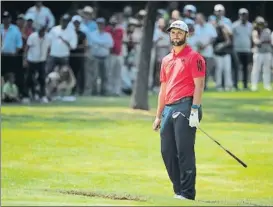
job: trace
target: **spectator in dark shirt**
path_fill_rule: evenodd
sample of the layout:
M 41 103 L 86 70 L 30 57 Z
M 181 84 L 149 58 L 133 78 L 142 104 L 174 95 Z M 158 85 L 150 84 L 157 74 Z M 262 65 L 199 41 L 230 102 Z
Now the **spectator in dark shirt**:
M 78 92 L 81 96 L 83 94 L 84 90 L 84 67 L 85 57 L 85 53 L 87 46 L 87 39 L 85 33 L 80 30 L 80 27 L 82 20 L 81 16 L 77 15 L 75 16 L 73 16 L 72 21 L 74 25 L 78 40 L 78 44 L 76 49 L 72 50 L 71 51 L 70 61 L 70 65 L 72 69 L 77 81 L 77 85 L 72 89 L 72 93 L 75 94 L 77 88 L 78 88 Z

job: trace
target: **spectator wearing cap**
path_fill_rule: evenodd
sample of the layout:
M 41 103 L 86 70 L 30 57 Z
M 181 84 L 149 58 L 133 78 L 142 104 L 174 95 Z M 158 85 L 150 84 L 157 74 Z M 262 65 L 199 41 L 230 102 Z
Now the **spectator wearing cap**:
M 127 30 L 128 25 L 130 17 L 131 19 L 132 17 L 132 7 L 130 6 L 125 6 L 123 10 L 123 17 L 124 17 L 122 25 L 123 25 L 124 30 Z
M 19 78 L 17 78 L 17 82 L 21 82 L 18 84 L 23 86 L 25 87 L 19 87 L 19 92 L 21 96 L 26 97 L 28 96 L 25 89 L 26 89 L 26 84 L 25 86 L 26 81 L 25 78 L 26 68 L 23 63 L 23 55 L 26 44 L 29 34 L 26 33 L 29 32 L 33 32 L 33 28 L 30 28 L 28 23 L 27 25 L 26 22 L 25 15 L 23 14 L 19 14 L 17 17 L 16 23 L 22 35 L 23 46 L 22 47 L 18 52 L 17 60 L 18 66 L 18 71 L 17 76 L 21 77 Z
M 11 16 L 9 12 L 5 11 L 2 16 L 2 20 L 3 22 L 0 27 L 1 35 L 1 47 L 2 45 L 1 52 L 1 69 L 2 75 L 4 75 L 11 72 L 15 74 L 16 78 L 16 85 L 22 90 L 23 86 L 21 81 L 20 78 L 22 79 L 21 74 L 20 76 L 21 69 L 18 64 L 18 54 L 19 50 L 23 47 L 22 35 L 18 27 L 15 25 L 11 23 Z
M 46 59 L 47 59 L 51 42 L 50 38 L 47 32 L 46 33 L 47 29 L 46 27 L 42 27 L 39 31 L 32 33 L 28 38 L 25 50 L 25 66 L 27 66 L 27 93 L 28 95 L 30 90 L 31 94 L 31 98 L 34 99 L 39 100 L 44 103 L 48 103 L 48 99 L 46 98 L 45 87 L 45 83 L 46 73 L 45 69 Z M 37 81 L 39 85 L 39 90 L 37 95 L 36 93 L 36 88 L 35 90 L 36 84 L 35 84 Z M 38 74 L 38 78 L 36 78 L 36 73 Z
M 90 95 L 91 93 L 91 82 L 90 84 L 91 78 L 91 74 L 87 72 L 89 72 L 90 71 L 94 61 L 94 57 L 93 57 L 91 48 L 92 48 L 91 42 L 92 42 L 91 38 L 91 34 L 96 31 L 98 30 L 98 26 L 95 20 L 93 19 L 95 18 L 94 9 L 90 6 L 85 6 L 84 8 L 79 11 L 79 13 L 82 18 L 82 22 L 80 27 L 82 32 L 83 31 L 86 35 L 88 44 L 88 50 L 86 51 L 86 55 L 87 57 L 85 63 L 85 86 L 84 88 L 85 92 L 83 92 L 87 95 Z
M 83 18 L 82 15 L 75 15 L 78 16 L 81 18 L 81 22 L 79 27 L 80 31 L 84 33 L 86 35 L 87 43 L 89 47 L 91 46 L 90 43 L 91 42 L 90 39 L 90 33 L 91 33 L 88 28 L 83 22 Z M 70 28 L 74 30 L 75 30 L 75 26 L 72 20 L 71 20 L 68 25 L 68 28 Z
M 249 59 L 251 52 L 252 42 L 251 38 L 252 30 L 252 25 L 248 20 L 248 15 L 249 13 L 247 9 L 243 8 L 241 8 L 238 13 L 239 17 L 239 19 L 233 23 L 232 28 L 233 38 L 233 48 L 236 53 L 239 60 L 239 63 L 242 67 L 243 81 L 243 85 L 244 89 L 248 89 L 248 69 Z M 238 67 L 234 67 L 235 71 L 234 70 L 234 75 L 233 82 L 235 89 L 238 89 Z
M 207 68 L 205 82 L 205 89 L 207 89 L 207 85 L 209 76 L 213 69 L 215 64 L 214 59 L 214 53 L 213 44 L 215 40 L 217 37 L 217 33 L 215 28 L 211 23 L 207 22 L 206 23 L 205 17 L 202 13 L 198 13 L 196 16 L 195 35 L 198 38 L 197 51 L 205 58 L 206 62 L 206 66 Z
M 139 61 L 141 49 L 140 46 L 141 40 L 143 36 L 143 26 L 142 22 L 138 19 L 136 19 L 136 24 L 132 35 L 135 45 L 135 66 Z M 144 13 L 140 13 L 142 12 L 139 13 L 144 15 Z M 143 11 L 147 12 L 144 10 L 143 10 Z
M 80 12 L 83 19 L 83 24 L 87 27 L 89 32 L 93 32 L 97 30 L 98 29 L 98 25 L 97 25 L 96 21 L 93 20 L 94 16 L 94 9 L 90 6 L 85 6 L 81 12 Z
M 136 58 L 135 60 L 137 64 L 139 61 L 141 49 L 140 46 L 140 42 L 143 36 L 143 32 L 144 18 L 146 16 L 147 12 L 144 10 L 140 10 L 136 16 L 137 16 L 137 19 L 138 23 L 135 28 L 133 34 L 135 41 L 136 43 L 137 41 L 136 48 Z
M 116 96 L 120 96 L 121 94 L 121 69 L 123 65 L 122 47 L 123 41 L 124 30 L 121 24 L 121 22 L 118 22 L 118 20 L 116 16 L 112 16 L 109 21 L 110 25 L 106 26 L 105 31 L 111 34 L 114 44 L 112 49 L 111 47 L 111 52 L 109 60 L 109 66 L 110 66 L 108 75 L 108 89 L 111 94 L 112 95 Z
M 145 17 L 147 14 L 146 10 L 143 9 L 141 10 L 137 13 L 136 17 L 140 23 L 141 27 L 142 26 L 144 25 L 144 21 Z
M 72 17 L 72 22 L 74 26 L 77 35 L 78 43 L 76 49 L 72 50 L 71 51 L 70 61 L 70 65 L 75 76 L 77 81 L 77 83 L 73 89 L 72 90 L 72 94 L 74 95 L 77 89 L 78 94 L 82 95 L 84 91 L 84 73 L 85 67 L 84 69 L 85 57 L 85 52 L 87 48 L 87 39 L 86 34 L 82 31 L 81 30 L 82 17 L 78 15 L 76 15 Z
M 93 80 L 91 82 L 92 86 L 91 90 L 93 95 L 98 95 L 96 94 L 100 93 L 100 95 L 107 95 L 108 91 L 107 90 L 107 83 L 108 85 L 107 75 L 109 71 L 108 63 L 108 59 L 110 55 L 110 51 L 112 47 L 113 49 L 114 44 L 113 39 L 110 33 L 106 32 L 105 31 L 105 19 L 103 18 L 98 18 L 96 21 L 98 25 L 98 30 L 92 33 L 91 36 L 91 46 L 92 44 L 91 51 L 94 58 L 93 64 L 91 68 L 92 72 L 92 78 Z M 98 77 L 101 81 L 101 90 L 97 91 L 97 83 Z M 90 79 L 86 79 L 87 83 L 89 84 Z
M 214 15 L 212 15 L 209 17 L 209 21 L 213 23 L 213 22 L 217 21 L 217 22 L 226 26 L 227 28 L 227 30 L 230 34 L 232 31 L 232 21 L 228 18 L 225 16 L 225 8 L 222 4 L 218 4 L 214 6 Z
M 16 23 L 16 24 L 21 32 L 22 32 L 23 29 L 25 24 L 25 18 L 24 14 L 20 14 L 17 16 Z
M 138 39 L 134 34 L 135 34 L 135 30 L 137 26 L 139 23 L 137 19 L 133 18 L 129 18 L 128 23 L 128 25 L 124 34 L 123 43 L 123 50 L 122 48 L 124 60 L 124 65 L 122 68 L 122 91 L 126 93 L 126 94 L 130 94 L 132 91 L 132 83 L 134 80 L 136 76 L 136 57 L 137 45 L 139 44 Z
M 270 91 L 272 90 L 271 83 L 271 69 L 272 53 L 272 49 L 271 30 L 268 28 L 264 18 L 260 16 L 257 16 L 254 23 L 254 29 L 252 32 L 252 40 L 254 44 L 253 57 L 253 67 L 251 75 L 251 90 L 253 91 L 257 91 L 258 89 L 258 84 L 261 70 L 262 70 L 263 76 L 263 83 L 264 89 Z
M 195 18 L 197 10 L 195 6 L 193 5 L 186 5 L 183 9 L 183 21 L 187 24 L 189 24 L 194 25 L 195 23 Z
M 48 7 L 44 6 L 42 1 L 36 1 L 34 6 L 30 7 L 27 11 L 25 15 L 29 15 L 30 14 L 34 16 L 34 26 L 35 30 L 39 30 L 40 28 L 45 26 L 49 29 L 55 26 L 55 18 L 51 11 Z
M 63 15 L 60 21 L 60 25 L 56 26 L 55 26 L 51 29 L 49 33 L 51 41 L 50 50 L 50 56 L 48 60 L 47 67 L 48 73 L 52 72 L 56 65 L 60 66 L 61 67 L 69 64 L 70 49 L 71 50 L 72 50 L 76 49 L 77 45 L 77 36 L 76 31 L 68 27 L 68 24 L 70 20 L 70 16 L 68 14 L 64 14 L 66 15 Z

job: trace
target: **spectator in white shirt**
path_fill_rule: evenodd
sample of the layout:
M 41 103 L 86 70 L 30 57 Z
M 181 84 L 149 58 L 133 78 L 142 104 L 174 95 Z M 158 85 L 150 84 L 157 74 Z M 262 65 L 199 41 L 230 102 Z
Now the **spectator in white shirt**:
M 264 89 L 270 91 L 272 90 L 271 83 L 271 69 L 272 53 L 272 49 L 271 30 L 268 28 L 264 18 L 260 16 L 258 16 L 255 20 L 254 25 L 254 29 L 252 32 L 252 39 L 254 44 L 253 59 L 253 68 L 251 74 L 251 90 L 253 91 L 257 91 L 258 89 L 258 84 L 261 70 L 262 70 L 263 76 L 263 81 Z
M 197 49 L 200 54 L 205 58 L 207 67 L 205 85 L 205 89 L 207 89 L 207 86 L 209 74 L 211 74 L 215 64 L 214 61 L 214 55 L 213 44 L 217 36 L 217 33 L 215 28 L 211 23 L 207 23 L 203 14 L 199 12 L 196 16 L 195 35 L 196 35 L 198 40 Z
M 35 5 L 31 7 L 27 10 L 26 15 L 28 15 L 30 14 L 34 16 L 34 27 L 37 31 L 38 30 L 42 27 L 46 26 L 48 29 L 52 28 L 55 24 L 55 18 L 49 8 L 43 5 L 42 1 L 36 1 Z
M 75 31 L 76 30 L 70 29 L 72 28 L 67 27 L 70 20 L 70 16 L 66 13 L 61 19 L 61 24 L 57 26 L 53 27 L 49 33 L 51 39 L 50 56 L 47 67 L 48 73 L 52 72 L 52 71 L 55 67 L 57 65 L 61 67 L 65 65 L 69 65 L 69 61 L 70 51 L 76 49 L 78 42 L 77 35 Z
M 24 60 L 25 67 L 26 65 L 27 67 L 27 91 L 31 90 L 32 98 L 34 98 L 36 94 L 35 87 L 37 86 L 35 85 L 36 81 L 36 73 L 38 73 L 38 81 L 39 85 L 40 85 L 38 94 L 42 102 L 47 103 L 48 101 L 46 97 L 45 88 L 45 77 L 46 79 L 45 72 L 45 63 L 48 56 L 49 49 L 50 45 L 50 39 L 47 33 L 46 32 L 46 27 L 43 27 L 37 32 L 32 33 L 28 38 L 25 51 L 26 55 L 26 60 Z

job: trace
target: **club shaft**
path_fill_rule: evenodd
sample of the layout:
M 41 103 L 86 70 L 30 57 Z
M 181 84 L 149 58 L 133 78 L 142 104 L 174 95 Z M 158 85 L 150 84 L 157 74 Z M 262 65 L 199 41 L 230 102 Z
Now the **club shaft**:
M 247 165 L 245 163 L 232 153 L 221 145 L 218 141 L 213 138 L 203 130 L 199 127 L 197 128 L 213 141 L 218 145 L 224 150 L 238 162 L 244 167 L 247 168 Z M 188 120 L 190 119 L 188 118 L 182 113 L 181 113 L 183 117 L 184 117 Z

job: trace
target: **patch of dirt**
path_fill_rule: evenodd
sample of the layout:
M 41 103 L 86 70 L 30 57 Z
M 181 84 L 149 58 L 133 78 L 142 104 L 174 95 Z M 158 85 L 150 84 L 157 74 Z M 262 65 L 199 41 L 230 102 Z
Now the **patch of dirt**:
M 197 200 L 195 201 L 211 204 L 219 204 L 217 205 L 224 204 L 229 205 L 240 206 L 244 205 L 245 206 L 265 206 L 263 205 L 262 205 L 254 203 L 247 201 L 242 200 L 242 201 L 235 202 L 231 202 L 222 200 L 223 201 L 219 200 Z
M 138 201 L 142 202 L 147 201 L 147 199 L 136 195 L 124 194 L 107 193 L 97 192 L 87 192 L 75 190 L 58 190 L 59 193 L 71 195 L 75 195 L 91 197 L 96 197 L 108 199 L 115 200 L 125 200 Z

